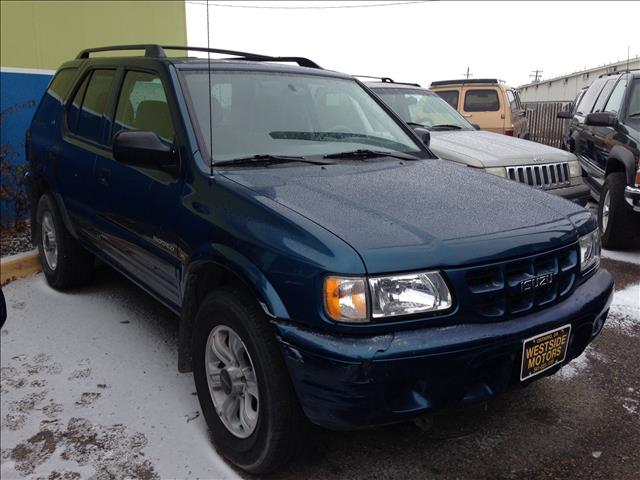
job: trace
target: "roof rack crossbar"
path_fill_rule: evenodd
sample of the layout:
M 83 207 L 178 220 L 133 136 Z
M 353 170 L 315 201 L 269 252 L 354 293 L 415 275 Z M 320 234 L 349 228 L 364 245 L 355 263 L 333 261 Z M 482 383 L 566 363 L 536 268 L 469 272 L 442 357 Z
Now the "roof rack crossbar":
M 359 78 L 363 78 L 379 80 L 383 83 L 389 83 L 403 85 L 413 86 L 420 87 L 420 84 L 416 83 L 406 82 L 397 82 L 392 79 L 393 78 L 387 77 L 383 77 L 364 75 L 353 75 L 354 77 Z
M 480 78 L 476 79 L 465 79 L 447 80 L 435 81 L 431 82 L 430 86 L 442 86 L 446 85 L 469 84 L 495 84 L 504 83 L 504 80 L 499 79 L 495 78 Z
M 128 45 L 109 46 L 92 48 L 81 50 L 75 59 L 85 59 L 89 58 L 90 54 L 100 52 L 115 51 L 138 50 L 144 50 L 147 57 L 165 58 L 167 56 L 161 46 L 154 44 L 134 44 Z
M 140 50 L 145 50 L 145 57 L 163 58 L 167 57 L 165 50 L 193 51 L 202 52 L 207 52 L 233 56 L 235 60 L 259 61 L 282 62 L 292 62 L 304 67 L 322 69 L 319 65 L 307 58 L 292 56 L 280 57 L 223 49 L 218 49 L 202 47 L 163 45 L 149 44 L 138 44 L 136 45 L 128 45 L 112 46 L 93 48 L 83 50 L 78 54 L 77 59 L 88 59 L 91 53 L 111 51 Z

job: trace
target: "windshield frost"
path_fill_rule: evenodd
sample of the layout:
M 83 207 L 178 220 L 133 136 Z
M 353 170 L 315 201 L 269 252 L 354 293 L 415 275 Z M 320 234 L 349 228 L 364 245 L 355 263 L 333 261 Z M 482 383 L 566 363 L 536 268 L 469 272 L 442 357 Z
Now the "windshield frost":
M 444 100 L 439 96 L 435 94 L 416 89 L 415 90 L 403 88 L 380 88 L 374 90 L 401 118 L 407 122 L 416 123 L 428 128 L 434 127 L 442 125 L 447 126 L 453 125 L 462 129 L 473 129 L 472 125 Z
M 256 155 L 318 156 L 358 149 L 371 149 L 424 156 L 417 145 L 354 80 L 282 73 L 212 72 L 211 78 L 213 161 L 228 160 Z M 207 96 L 209 81 L 207 71 L 185 71 L 184 76 L 201 137 L 207 149 L 211 151 L 209 131 L 209 102 Z

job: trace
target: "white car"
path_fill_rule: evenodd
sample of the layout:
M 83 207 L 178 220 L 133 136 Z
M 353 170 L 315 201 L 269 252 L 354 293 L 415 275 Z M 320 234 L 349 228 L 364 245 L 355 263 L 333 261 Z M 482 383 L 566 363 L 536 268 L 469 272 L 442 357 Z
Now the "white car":
M 483 169 L 488 173 L 523 183 L 544 190 L 585 206 L 589 196 L 589 190 L 587 185 L 583 183 L 581 167 L 576 156 L 572 153 L 531 141 L 479 130 L 436 94 L 415 84 L 401 83 L 395 82 L 387 77 L 375 82 L 367 82 L 367 86 L 372 90 L 411 127 L 428 129 L 430 136 L 429 148 L 441 158 L 479 169 Z

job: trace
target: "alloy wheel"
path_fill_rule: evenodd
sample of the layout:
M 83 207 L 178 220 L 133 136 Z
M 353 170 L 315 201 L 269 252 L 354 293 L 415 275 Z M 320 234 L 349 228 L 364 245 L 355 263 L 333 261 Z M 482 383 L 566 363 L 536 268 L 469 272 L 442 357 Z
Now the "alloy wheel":
M 47 264 L 51 270 L 55 270 L 57 268 L 58 260 L 58 247 L 57 238 L 53 218 L 50 211 L 46 211 L 43 215 L 42 220 L 42 237 L 41 241 L 44 254 Z
M 225 325 L 218 325 L 210 333 L 206 345 L 205 368 L 209 390 L 216 411 L 221 421 L 232 434 L 240 438 L 246 438 L 250 436 L 257 426 L 259 411 L 259 396 L 257 380 L 251 357 L 244 343 L 236 332 L 231 328 Z

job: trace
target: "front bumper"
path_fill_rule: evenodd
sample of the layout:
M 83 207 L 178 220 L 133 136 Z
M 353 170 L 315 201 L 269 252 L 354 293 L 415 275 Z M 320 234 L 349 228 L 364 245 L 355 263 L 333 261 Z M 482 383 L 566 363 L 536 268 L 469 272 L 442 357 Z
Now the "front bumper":
M 555 194 L 580 205 L 585 207 L 590 197 L 590 191 L 589 186 L 583 183 L 579 183 L 579 184 L 561 188 L 546 190 L 549 193 Z
M 569 298 L 545 310 L 504 322 L 464 324 L 396 332 L 367 337 L 345 336 L 315 331 L 287 322 L 274 321 L 285 360 L 304 412 L 313 423 L 328 428 L 342 430 L 397 422 L 425 413 L 484 401 L 510 388 L 525 385 L 538 378 L 555 373 L 559 365 L 525 382 L 519 382 L 520 356 L 524 339 L 569 323 L 573 326 L 565 363 L 578 356 L 602 329 L 613 295 L 613 278 L 606 270 L 600 270 L 578 288 Z
M 626 186 L 624 192 L 624 196 L 625 200 L 632 208 L 635 212 L 640 212 L 640 188 L 636 187 Z

